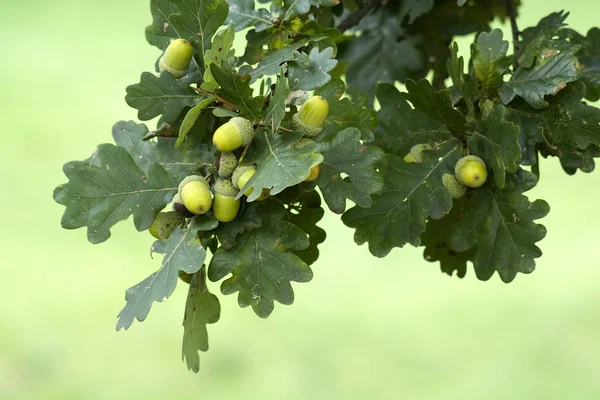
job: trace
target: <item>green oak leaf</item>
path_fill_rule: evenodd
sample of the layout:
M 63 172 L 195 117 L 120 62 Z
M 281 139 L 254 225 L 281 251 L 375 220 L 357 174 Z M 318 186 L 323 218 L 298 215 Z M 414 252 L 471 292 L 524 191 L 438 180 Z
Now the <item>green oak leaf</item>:
M 182 180 L 187 176 L 198 172 L 201 167 L 208 166 L 214 166 L 216 162 L 214 155 L 210 152 L 207 145 L 188 140 L 178 147 L 174 148 L 175 138 L 157 138 L 157 141 L 144 141 L 143 137 L 149 132 L 145 124 L 137 124 L 132 121 L 121 121 L 114 125 L 112 132 L 115 143 L 127 150 L 137 165 L 147 174 L 152 166 L 156 163 L 162 167 L 178 182 Z
M 177 228 L 168 239 L 155 242 L 153 251 L 164 255 L 161 268 L 139 283 L 126 291 L 126 305 L 119 314 L 116 329 L 129 328 L 135 319 L 141 322 L 145 320 L 150 311 L 153 302 L 165 302 L 175 290 L 177 284 L 179 271 L 183 271 L 188 274 L 193 274 L 200 269 L 206 257 L 206 250 L 202 247 L 197 231 L 207 231 L 215 228 L 219 223 L 211 216 L 195 216 L 187 229 Z
M 280 72 L 282 64 L 293 60 L 297 58 L 299 53 L 296 51 L 307 44 L 309 40 L 302 40 L 273 51 L 270 51 L 265 57 L 261 59 L 255 69 L 249 66 L 244 66 L 240 69 L 240 73 L 250 75 L 251 79 L 250 82 L 252 83 L 261 77 L 274 75 Z
M 378 112 L 379 125 L 375 133 L 375 144 L 387 152 L 402 156 L 408 154 L 414 145 L 422 143 L 432 143 L 444 141 L 452 138 L 452 134 L 444 124 L 411 107 L 398 90 L 392 84 L 379 84 L 377 90 L 377 98 L 382 107 Z
M 245 232 L 239 237 L 235 246 L 230 249 L 219 248 L 211 260 L 208 271 L 208 276 L 211 281 L 215 282 L 230 274 L 233 275 L 221 284 L 221 292 L 226 295 L 238 292 L 238 302 L 241 307 L 251 306 L 256 314 L 262 318 L 267 318 L 273 310 L 275 301 L 285 305 L 293 304 L 294 297 L 291 282 L 307 282 L 311 280 L 313 275 L 309 266 L 293 252 L 283 246 L 279 230 L 280 222 L 285 215 L 285 211 L 282 206 L 276 207 L 277 203 L 268 200 L 261 203 L 260 212 L 262 223 L 261 227 Z M 292 241 L 288 236 L 287 241 Z
M 452 81 L 454 87 L 450 88 L 459 92 L 468 109 L 467 119 L 469 120 L 474 118 L 475 114 L 475 108 L 473 103 L 473 99 L 477 86 L 477 82 L 469 75 L 464 73 L 464 58 L 458 56 L 458 46 L 456 42 L 454 42 L 451 48 L 450 55 L 446 63 L 448 74 Z M 454 103 L 457 103 L 459 99 Z
M 226 29 L 217 33 L 213 39 L 212 46 L 204 55 L 204 61 L 205 69 L 201 88 L 207 91 L 212 92 L 216 90 L 219 86 L 215 80 L 209 67 L 212 63 L 220 66 L 225 63 L 229 63 L 231 58 L 232 64 L 235 64 L 235 49 L 233 48 L 233 44 L 235 35 L 233 25 L 229 25 Z
M 502 77 L 510 65 L 511 61 L 506 55 L 508 50 L 509 45 L 508 41 L 503 40 L 503 32 L 499 29 L 495 29 L 490 32 L 482 32 L 478 37 L 475 43 L 471 45 L 472 61 L 475 75 L 480 82 L 484 92 L 497 88 L 502 85 L 503 81 Z
M 430 11 L 434 4 L 434 0 L 406 0 L 408 1 L 403 1 L 401 10 L 399 15 L 403 16 L 402 19 L 406 16 L 408 16 L 408 23 L 411 24 L 420 16 Z
M 154 221 L 158 212 L 168 204 L 177 190 L 177 183 L 158 163 L 149 163 L 143 171 L 125 149 L 111 144 L 101 144 L 97 149 L 89 161 L 73 161 L 65 164 L 63 171 L 69 179 L 68 183 L 58 186 L 54 192 L 54 201 L 66 206 L 61 222 L 64 229 L 73 229 L 88 226 L 87 239 L 92 243 L 100 243 L 110 238 L 110 228 L 118 222 L 124 220 L 133 214 L 135 227 L 139 232 L 148 229 Z
M 562 11 L 555 12 L 541 19 L 539 23 L 534 27 L 529 27 L 522 32 L 522 39 L 520 43 L 520 50 L 518 56 L 518 63 L 521 68 L 531 68 L 534 64 L 535 59 L 542 56 L 544 52 L 561 50 L 569 46 L 568 42 L 556 39 L 557 34 L 567 25 L 563 23 L 569 14 Z
M 149 43 L 158 47 L 162 50 L 166 49 L 171 39 L 181 37 L 189 40 L 194 46 L 196 50 L 194 61 L 198 70 L 204 71 L 203 62 L 203 55 L 210 49 L 212 37 L 224 23 L 228 14 L 228 3 L 224 0 L 151 0 L 151 8 L 154 22 L 146 28 L 146 37 Z
M 461 220 L 455 224 L 450 239 L 451 248 L 459 252 L 466 251 L 477 245 L 473 262 L 477 277 L 481 280 L 488 280 L 496 271 L 504 282 L 511 282 L 518 273 L 531 273 L 535 267 L 534 259 L 540 257 L 543 252 L 534 244 L 543 239 L 546 233 L 545 226 L 533 222 L 549 214 L 549 205 L 543 199 L 532 202 L 522 193 L 535 186 L 537 179 L 532 173 L 520 170 L 516 177 L 511 176 L 511 181 L 504 190 L 498 189 L 489 184 L 469 192 Z
M 520 126 L 521 132 L 533 141 L 549 148 L 551 155 L 557 155 L 565 165 L 571 168 L 583 168 L 589 171 L 591 162 L 593 170 L 593 162 L 585 151 L 590 145 L 600 146 L 600 109 L 582 103 L 586 88 L 582 82 L 573 82 L 551 99 L 549 107 L 539 110 L 529 106 L 523 102 L 515 101 L 509 105 L 507 119 Z
M 316 145 L 309 145 L 299 148 L 294 145 L 302 138 L 303 134 L 296 132 L 273 133 L 265 129 L 258 130 L 254 139 L 256 150 L 254 157 L 248 159 L 248 163 L 257 163 L 256 172 L 239 192 L 238 199 L 252 187 L 252 193 L 246 198 L 249 202 L 253 201 L 259 197 L 263 188 L 271 189 L 271 195 L 276 195 L 286 188 L 300 183 L 309 176 L 311 168 L 323 162 L 323 155 L 314 152 L 318 149 Z
M 206 283 L 205 267 L 202 267 L 199 271 L 194 274 L 191 281 L 186 302 L 184 318 L 183 323 L 184 331 L 182 347 L 182 358 L 186 361 L 188 369 L 198 373 L 200 366 L 199 350 L 205 352 L 209 349 L 208 338 L 207 325 L 219 322 L 221 308 L 218 298 L 213 294 L 209 292 Z
M 365 145 L 360 142 L 361 132 L 355 128 L 347 128 L 321 142 L 319 149 L 325 159 L 320 166 L 320 173 L 316 183 L 319 187 L 325 201 L 331 210 L 339 215 L 345 211 L 347 199 L 364 208 L 372 205 L 371 195 L 382 190 L 384 183 L 383 178 L 377 170 L 379 163 L 385 158 L 385 153 L 377 147 Z
M 286 100 L 290 94 L 290 90 L 288 80 L 285 76 L 283 68 L 282 69 L 274 89 L 274 92 L 270 99 L 269 104 L 265 112 L 263 119 L 264 123 L 273 131 L 277 131 L 286 114 Z
M 522 154 L 519 144 L 519 137 L 520 131 L 518 126 L 510 122 L 504 121 L 505 109 L 502 105 L 495 105 L 488 115 L 478 122 L 476 128 L 469 137 L 467 141 L 471 153 L 478 156 L 483 159 L 487 166 L 493 170 L 496 186 L 501 189 L 504 188 L 506 171 L 516 173 Z
M 176 142 L 175 143 L 175 148 L 179 147 L 185 140 L 187 135 L 193 127 L 201 113 L 211 104 L 217 100 L 213 97 L 212 97 L 201 100 L 202 101 L 188 111 L 180 127 L 179 134 Z
M 270 28 L 275 27 L 275 22 L 269 11 L 263 8 L 255 9 L 255 0 L 228 0 L 229 6 L 229 13 L 226 23 L 233 23 L 237 32 L 248 27 L 254 27 L 257 33 Z
M 440 262 L 441 271 L 451 276 L 455 271 L 459 278 L 463 278 L 466 274 L 468 261 L 473 261 L 476 249 L 476 245 L 464 252 L 457 252 L 451 249 L 449 242 L 452 231 L 455 224 L 460 221 L 462 213 L 465 208 L 465 195 L 459 199 L 455 199 L 451 211 L 440 219 L 428 219 L 425 230 L 421 236 L 421 242 L 424 247 L 424 259 L 430 262 Z
M 261 219 L 258 210 L 258 202 L 253 203 L 246 203 L 242 213 L 237 216 L 233 221 L 226 223 L 220 223 L 218 227 L 215 230 L 215 234 L 224 249 L 230 249 L 236 245 L 238 236 L 246 231 L 261 227 Z
M 286 21 L 291 19 L 296 16 L 306 14 L 310 11 L 311 3 L 310 5 L 310 0 L 281 0 L 280 2 L 276 1 L 272 4 L 271 9 L 271 13 L 273 17 L 277 18 L 282 21 Z
M 406 82 L 407 93 L 401 93 L 405 98 L 412 103 L 415 109 L 441 122 L 448 127 L 449 130 L 455 133 L 461 133 L 465 131 L 467 122 L 464 115 L 459 111 L 453 107 L 450 91 L 446 89 L 437 91 L 433 88 L 428 80 L 422 79 L 417 82 L 409 79 Z
M 288 72 L 288 76 L 291 91 L 302 90 L 313 90 L 323 86 L 332 79 L 328 73 L 336 66 L 338 62 L 334 57 L 334 49 L 330 47 L 321 51 L 317 48 L 312 48 L 309 54 L 301 53 L 293 61 L 289 63 Z
M 128 105 L 138 110 L 138 118 L 143 121 L 150 120 L 162 114 L 164 122 L 171 123 L 175 122 L 179 117 L 183 109 L 187 107 L 192 107 L 203 99 L 188 85 L 180 83 L 170 74 L 165 71 L 158 77 L 149 72 L 142 73 L 140 83 L 128 86 L 126 90 L 127 94 L 125 99 Z
M 579 75 L 580 79 L 586 86 L 586 91 L 585 98 L 591 101 L 596 101 L 600 100 L 600 28 L 593 28 L 588 31 L 586 38 L 574 32 L 571 36 L 571 43 L 577 44 L 582 47 L 577 54 L 579 64 L 578 66 L 580 70 Z
M 289 38 L 289 33 L 285 30 L 278 30 L 272 28 L 265 31 L 257 32 L 253 29 L 246 34 L 246 41 L 247 43 L 244 54 L 240 61 L 252 65 L 257 63 L 267 56 L 273 61 L 268 61 L 270 68 L 275 68 L 274 75 L 278 72 L 279 64 L 276 63 L 276 58 L 291 58 L 290 53 L 285 48 L 278 48 L 283 43 L 294 48 L 293 39 Z M 241 66 L 240 71 L 248 73 L 252 71 L 251 67 L 245 66 Z M 272 53 L 276 53 L 276 55 L 271 56 Z M 278 50 L 284 50 L 281 52 Z
M 239 116 L 252 120 L 257 120 L 260 116 L 264 101 L 264 96 L 253 97 L 253 90 L 250 86 L 250 77 L 247 75 L 240 76 L 233 70 L 220 68 L 215 64 L 211 64 L 210 68 L 214 78 L 221 88 L 215 92 L 221 97 L 236 106 L 239 111 Z
M 385 186 L 381 192 L 372 196 L 374 202 L 370 208 L 361 208 L 356 206 L 345 212 L 342 217 L 343 223 L 356 230 L 354 238 L 358 245 L 368 242 L 370 252 L 377 257 L 384 257 L 395 247 L 403 247 L 407 242 L 417 247 L 420 243 L 420 236 L 425 229 L 427 217 L 440 219 L 452 209 L 452 199 L 442 182 L 442 174 L 452 172 L 456 163 L 462 154 L 462 146 L 457 140 L 450 140 L 433 151 L 422 152 L 425 158 L 422 163 L 405 163 L 402 158 L 392 154 L 387 154 L 387 165 L 381 169 L 385 180 Z
M 324 242 L 326 237 L 326 232 L 316 224 L 324 217 L 324 211 L 321 205 L 321 200 L 319 194 L 315 191 L 306 192 L 298 190 L 296 199 L 290 202 L 285 216 L 285 220 L 298 227 L 304 231 L 308 236 L 309 240 L 309 244 L 306 248 L 292 251 L 307 264 L 311 265 L 318 259 L 319 255 L 318 245 Z
M 554 52 L 542 59 L 537 59 L 531 69 L 526 69 L 519 67 L 513 74 L 510 80 L 499 89 L 499 93 L 502 101 L 505 105 L 510 103 L 517 95 L 521 97 L 534 108 L 539 109 L 547 107 L 548 103 L 544 98 L 545 95 L 555 95 L 566 86 L 567 83 L 577 80 L 578 76 L 575 53 L 579 50 L 579 46 L 572 46 L 558 53 Z

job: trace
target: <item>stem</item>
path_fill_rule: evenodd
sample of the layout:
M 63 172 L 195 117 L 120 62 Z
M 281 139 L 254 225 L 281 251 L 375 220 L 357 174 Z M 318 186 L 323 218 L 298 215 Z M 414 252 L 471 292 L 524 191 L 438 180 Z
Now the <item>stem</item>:
M 351 14 L 336 27 L 342 33 L 351 28 L 355 26 L 374 8 L 382 1 L 380 0 L 365 0 L 362 7 L 358 9 Z
M 513 42 L 513 48 L 515 53 L 513 61 L 513 66 L 515 69 L 518 65 L 516 54 L 519 49 L 519 38 L 520 32 L 517 25 L 516 16 L 516 11 L 514 5 L 514 0 L 506 0 L 507 13 L 511 23 Z
M 165 123 L 159 128 L 157 130 L 148 132 L 141 140 L 146 141 L 152 139 L 156 137 L 176 137 L 178 136 L 178 132 L 174 132 L 173 126 L 169 124 Z
M 208 96 L 213 97 L 219 102 L 221 103 L 228 109 L 235 112 L 239 112 L 239 109 L 233 103 L 229 102 L 216 94 L 205 90 L 200 88 L 191 88 L 196 92 L 204 94 Z
M 246 146 L 243 151 L 238 161 L 238 164 L 240 164 L 243 160 L 250 146 L 250 144 Z

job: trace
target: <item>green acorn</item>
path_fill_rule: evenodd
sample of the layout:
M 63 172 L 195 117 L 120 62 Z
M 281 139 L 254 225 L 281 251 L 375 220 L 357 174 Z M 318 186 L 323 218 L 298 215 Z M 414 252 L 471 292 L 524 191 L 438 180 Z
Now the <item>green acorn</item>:
M 214 200 L 212 210 L 216 219 L 221 222 L 229 222 L 234 220 L 240 208 L 240 199 L 235 199 L 238 193 L 231 180 L 222 180 L 215 183 L 214 188 Z
M 174 78 L 181 78 L 186 74 L 193 55 L 193 46 L 189 41 L 180 38 L 172 41 L 167 48 L 164 54 L 159 61 L 159 72 L 168 71 Z
M 410 151 L 410 155 L 414 158 L 414 162 L 416 162 L 420 163 L 424 161 L 423 152 L 426 150 L 433 150 L 433 147 L 429 144 L 425 143 L 423 144 L 418 144 L 413 146 Z
M 247 183 L 250 179 L 256 172 L 256 168 L 252 165 L 246 166 L 239 166 L 234 172 L 232 176 L 232 183 L 236 189 L 240 189 L 244 188 Z M 256 201 L 260 201 L 264 200 L 269 197 L 270 193 L 270 189 L 263 188 L 260 195 L 256 199 Z M 250 188 L 243 194 L 248 196 L 252 193 L 254 189 Z
M 223 152 L 220 156 L 218 166 L 218 173 L 220 177 L 225 178 L 230 177 L 237 166 L 237 159 L 235 155 L 231 152 Z
M 480 187 L 486 182 L 488 173 L 487 172 L 486 166 L 483 160 L 476 156 L 470 155 L 462 158 L 458 161 L 455 167 L 455 176 L 460 183 L 466 186 L 474 188 Z
M 247 146 L 251 143 L 255 133 L 252 123 L 247 119 L 239 117 L 233 117 L 226 123 L 220 126 L 215 132 L 213 136 L 213 142 L 218 151 L 224 152 L 231 152 L 243 146 Z
M 293 116 L 292 122 L 295 129 L 304 131 L 307 137 L 313 137 L 319 135 L 326 120 L 329 112 L 329 106 L 327 100 L 320 96 L 311 96 L 300 108 L 299 112 Z
M 454 175 L 449 173 L 445 173 L 442 177 L 443 184 L 446 188 L 451 196 L 456 199 L 464 196 L 467 190 L 467 186 L 464 185 L 459 182 Z
M 198 215 L 206 213 L 211 207 L 212 203 L 212 199 L 209 185 L 203 177 L 196 175 L 192 175 L 185 178 L 179 185 L 179 194 L 184 206 L 191 212 Z
M 409 152 L 409 153 L 404 156 L 403 159 L 406 163 L 410 163 L 417 162 L 417 161 L 413 155 L 413 154 Z
M 184 218 L 190 218 L 194 216 L 195 214 L 191 212 L 187 209 L 183 203 L 183 202 L 179 193 L 178 193 L 174 196 L 173 201 L 173 210 L 180 216 Z
M 182 225 L 186 220 L 175 212 L 160 212 L 157 216 L 155 220 L 149 229 L 151 235 L 160 240 L 165 240 L 169 238 L 172 233 L 177 227 Z

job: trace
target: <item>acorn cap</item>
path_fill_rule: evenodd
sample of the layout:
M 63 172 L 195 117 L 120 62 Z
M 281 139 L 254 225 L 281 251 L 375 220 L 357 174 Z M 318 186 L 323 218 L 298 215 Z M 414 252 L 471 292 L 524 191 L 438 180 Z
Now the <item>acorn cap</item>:
M 238 191 L 234 186 L 232 182 L 233 181 L 226 179 L 228 180 L 220 180 L 216 182 L 213 188 L 214 192 L 223 196 L 230 197 L 236 197 L 238 193 Z
M 253 165 L 241 165 L 243 166 L 238 166 L 233 172 L 231 179 L 231 180 L 233 184 L 236 189 L 240 189 L 239 185 L 238 184 L 239 178 L 246 172 L 250 170 L 256 170 L 256 167 Z
M 309 138 L 303 137 L 297 142 L 292 146 L 298 149 L 299 149 L 306 146 L 314 144 L 316 144 L 317 143 L 313 140 Z
M 218 173 L 220 177 L 226 178 L 230 177 L 237 166 L 237 157 L 231 152 L 224 152 L 220 154 L 219 160 Z
M 422 143 L 424 144 L 417 144 L 412 147 L 410 151 L 410 154 L 414 157 L 415 161 L 420 163 L 424 160 L 423 155 L 423 151 L 428 150 L 433 150 L 433 148 L 430 144 L 426 143 Z
M 243 146 L 249 145 L 252 141 L 254 137 L 255 133 L 254 128 L 251 122 L 245 118 L 239 117 L 234 117 L 229 120 L 230 124 L 231 123 L 237 128 L 242 138 L 242 142 Z
M 465 195 L 468 188 L 464 185 L 459 182 L 454 175 L 449 173 L 445 173 L 442 177 L 442 181 L 444 186 L 445 186 L 452 198 L 459 198 Z
M 178 196 L 179 200 L 181 200 L 181 194 L 180 196 L 181 191 L 186 184 L 193 181 L 196 181 L 204 183 L 208 188 L 210 186 L 209 185 L 207 181 L 201 176 L 197 175 L 189 175 L 181 181 L 178 187 L 178 193 L 176 197 Z M 175 200 L 175 196 L 174 199 Z
M 329 105 L 326 99 L 321 96 L 311 96 L 301 107 L 298 113 L 300 120 L 306 124 L 312 127 L 319 128 L 323 126 L 328 116 L 329 110 Z
M 193 47 L 191 43 L 184 39 L 180 38 L 172 41 L 165 51 L 159 62 L 159 68 L 160 72 L 167 71 L 177 78 L 185 75 L 193 56 Z
M 299 118 L 299 114 L 297 113 L 293 116 L 292 121 L 292 123 L 293 127 L 297 130 L 304 131 L 306 137 L 314 137 L 319 135 L 322 131 L 322 127 L 314 127 L 309 125 L 305 123 Z

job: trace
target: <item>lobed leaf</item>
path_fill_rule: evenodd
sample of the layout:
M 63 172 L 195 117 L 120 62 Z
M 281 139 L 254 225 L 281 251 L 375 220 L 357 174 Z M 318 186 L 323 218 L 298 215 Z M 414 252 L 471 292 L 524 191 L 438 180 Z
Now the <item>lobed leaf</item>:
M 288 72 L 288 77 L 291 91 L 302 90 L 313 90 L 321 87 L 330 81 L 331 77 L 328 73 L 336 66 L 338 62 L 334 57 L 334 50 L 330 47 L 320 52 L 318 48 L 314 47 L 309 54 L 301 53 L 295 59 L 289 63 Z
M 509 42 L 503 39 L 503 32 L 499 29 L 495 29 L 490 32 L 483 32 L 479 34 L 476 42 L 471 46 L 473 67 L 475 75 L 480 82 L 484 92 L 497 88 L 503 84 L 503 74 L 507 71 L 511 61 L 506 55 L 508 50 Z
M 216 92 L 219 96 L 236 106 L 239 111 L 239 116 L 249 119 L 253 121 L 258 119 L 261 113 L 264 101 L 264 96 L 253 97 L 253 90 L 250 86 L 250 77 L 247 75 L 240 76 L 233 70 L 221 68 L 215 64 L 211 64 L 210 68 L 215 81 L 219 84 L 220 88 Z
M 255 9 L 255 0 L 228 0 L 229 6 L 229 13 L 226 23 L 233 23 L 237 32 L 248 27 L 254 27 L 256 32 L 260 32 L 275 26 L 274 18 L 269 11 L 263 8 Z

